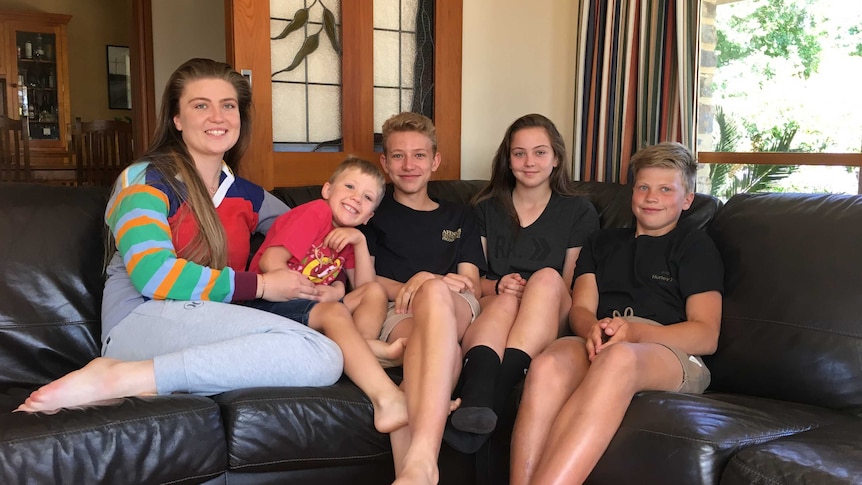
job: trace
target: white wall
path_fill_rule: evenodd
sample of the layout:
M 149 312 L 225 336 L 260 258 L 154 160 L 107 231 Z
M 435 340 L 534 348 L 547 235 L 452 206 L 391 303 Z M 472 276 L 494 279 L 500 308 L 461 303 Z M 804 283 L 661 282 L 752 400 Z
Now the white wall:
M 203 57 L 222 61 L 226 61 L 226 46 L 224 2 L 212 0 L 152 0 L 154 80 L 157 113 L 159 111 L 162 92 L 170 75 L 179 65 L 193 57 Z
M 573 0 L 465 0 L 463 29 L 462 122 L 461 179 L 487 179 L 490 175 L 490 163 L 507 127 L 519 116 L 530 113 L 541 113 L 553 121 L 566 139 L 569 162 L 573 136 L 574 91 L 576 14 L 579 2 Z

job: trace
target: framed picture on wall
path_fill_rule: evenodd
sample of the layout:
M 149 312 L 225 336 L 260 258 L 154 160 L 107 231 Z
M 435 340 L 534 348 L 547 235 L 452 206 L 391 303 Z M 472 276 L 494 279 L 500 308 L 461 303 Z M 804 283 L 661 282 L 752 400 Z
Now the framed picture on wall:
M 107 45 L 107 78 L 109 109 L 131 109 L 131 95 L 130 56 L 130 50 L 128 46 L 123 46 Z

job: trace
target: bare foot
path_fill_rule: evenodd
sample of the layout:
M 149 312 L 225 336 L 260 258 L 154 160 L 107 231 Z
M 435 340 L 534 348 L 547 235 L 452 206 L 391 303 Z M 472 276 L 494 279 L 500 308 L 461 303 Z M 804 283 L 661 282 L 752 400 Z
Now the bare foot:
M 407 463 L 402 470 L 402 472 L 391 485 L 437 485 L 439 480 L 439 473 L 436 465 L 429 467 L 419 463 Z
M 376 339 L 370 339 L 366 340 L 371 350 L 383 368 L 397 367 L 403 364 L 403 359 L 407 338 L 399 338 L 391 343 L 387 343 Z
M 150 394 L 155 394 L 156 390 L 152 361 L 126 362 L 103 357 L 98 357 L 79 370 L 70 373 L 34 391 L 15 411 L 52 413 L 62 408 L 74 407 L 122 397 Z
M 450 401 L 450 406 L 449 411 L 450 415 L 452 413 L 460 407 L 461 402 L 461 398 L 457 398 L 455 399 Z
M 390 433 L 399 429 L 406 425 L 408 421 L 406 399 L 404 392 L 393 385 L 393 391 L 376 399 L 372 399 L 372 403 L 374 408 L 374 423 L 377 430 L 382 433 Z

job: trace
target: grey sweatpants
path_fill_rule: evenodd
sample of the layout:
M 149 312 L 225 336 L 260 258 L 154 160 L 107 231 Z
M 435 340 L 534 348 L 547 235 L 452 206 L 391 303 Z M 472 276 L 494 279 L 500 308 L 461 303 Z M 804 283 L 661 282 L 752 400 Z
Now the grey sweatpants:
M 104 356 L 126 361 L 153 359 L 158 393 L 184 392 L 208 395 L 241 388 L 273 386 L 324 386 L 333 384 L 341 377 L 343 362 L 341 351 L 334 342 L 312 329 L 277 315 L 239 305 L 215 302 L 150 300 L 142 304 L 112 329 L 106 337 L 102 351 Z

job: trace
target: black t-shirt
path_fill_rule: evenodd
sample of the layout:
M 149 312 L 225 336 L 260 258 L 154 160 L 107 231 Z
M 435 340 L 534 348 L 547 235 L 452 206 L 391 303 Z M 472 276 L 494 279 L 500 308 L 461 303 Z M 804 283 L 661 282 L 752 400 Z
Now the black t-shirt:
M 488 278 L 494 280 L 511 273 L 518 273 L 527 280 L 535 271 L 547 267 L 555 268 L 562 275 L 566 251 L 570 248 L 581 247 L 592 233 L 599 228 L 599 220 L 595 208 L 587 198 L 578 196 L 564 197 L 554 192 L 542 214 L 529 226 L 518 229 L 513 226 L 511 219 L 500 204 L 494 199 L 487 199 L 475 206 L 480 232 L 487 240 Z
M 610 317 L 614 309 L 623 312 L 627 306 L 632 308 L 636 316 L 648 318 L 664 324 L 678 323 L 687 319 L 685 304 L 688 296 L 709 291 L 723 291 L 724 268 L 720 255 L 712 239 L 702 231 L 682 222 L 666 235 L 655 237 L 645 235 L 634 237 L 635 228 L 601 230 L 594 234 L 582 248 L 575 271 L 575 279 L 582 274 L 595 273 L 599 295 L 597 318 Z
M 442 275 L 457 272 L 457 265 L 463 262 L 475 264 L 483 274 L 486 266 L 478 230 L 474 215 L 468 206 L 441 200 L 434 200 L 440 206 L 432 211 L 416 211 L 396 201 L 391 194 L 387 193 L 369 223 L 361 228 L 366 237 L 370 253 L 375 257 L 375 269 L 377 274 L 403 283 L 421 270 Z

